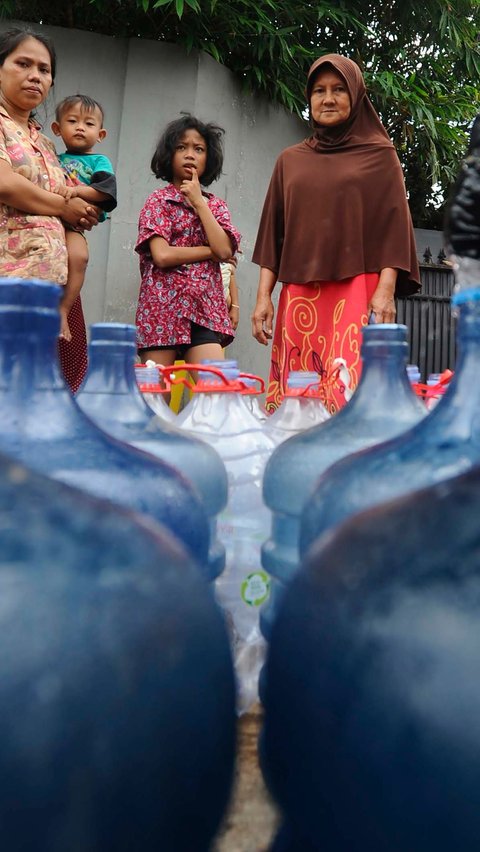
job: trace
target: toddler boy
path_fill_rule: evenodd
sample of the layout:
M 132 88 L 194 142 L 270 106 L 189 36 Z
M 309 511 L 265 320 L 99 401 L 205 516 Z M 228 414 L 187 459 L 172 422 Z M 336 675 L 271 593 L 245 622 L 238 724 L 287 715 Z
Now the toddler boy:
M 94 153 L 94 146 L 106 138 L 107 132 L 103 127 L 104 111 L 99 103 L 86 95 L 76 94 L 66 98 L 59 103 L 56 110 L 56 120 L 52 125 L 53 132 L 62 138 L 66 148 L 65 153 L 59 155 L 59 159 L 66 173 L 69 185 L 60 188 L 58 192 L 68 199 L 76 196 L 90 202 L 104 211 L 99 217 L 99 221 L 106 220 L 106 212 L 110 212 L 117 206 L 116 193 L 116 181 L 111 162 L 104 155 Z M 68 315 L 82 288 L 88 260 L 88 246 L 83 232 L 67 229 L 66 236 L 68 259 L 68 276 L 60 306 L 61 322 L 60 336 L 69 341 L 71 337 L 68 321 Z

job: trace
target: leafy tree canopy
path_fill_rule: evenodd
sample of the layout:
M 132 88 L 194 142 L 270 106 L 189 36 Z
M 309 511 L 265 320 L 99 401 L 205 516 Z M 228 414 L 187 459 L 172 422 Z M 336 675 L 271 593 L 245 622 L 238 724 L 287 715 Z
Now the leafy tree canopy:
M 182 44 L 187 51 L 202 49 L 240 76 L 247 91 L 259 92 L 300 115 L 305 111 L 304 83 L 309 64 L 323 52 L 339 52 L 356 60 L 363 70 L 372 99 L 396 145 L 404 170 L 415 224 L 420 227 L 441 226 L 441 205 L 465 149 L 467 128 L 480 106 L 480 0 L 344 0 L 308 2 L 297 0 L 121 0 L 0 0 L 0 15 L 119 36 L 151 38 Z

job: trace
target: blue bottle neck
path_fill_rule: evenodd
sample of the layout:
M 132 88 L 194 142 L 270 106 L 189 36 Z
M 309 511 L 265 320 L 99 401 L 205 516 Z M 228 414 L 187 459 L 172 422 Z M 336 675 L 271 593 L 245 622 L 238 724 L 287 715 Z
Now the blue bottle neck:
M 350 409 L 351 413 L 372 419 L 376 418 L 377 412 L 384 416 L 387 410 L 397 410 L 400 404 L 417 409 L 420 404 L 412 390 L 406 370 L 408 355 L 408 346 L 406 341 L 396 341 L 364 343 L 362 347 L 362 372 L 359 384 L 345 411 Z
M 63 379 L 58 358 L 58 314 L 53 317 L 25 309 L 20 311 L 0 312 L 0 390 L 16 396 L 20 399 L 26 400 L 36 391 L 54 391 L 68 399 L 72 397 Z
M 8 447 L 26 439 L 56 441 L 65 438 L 69 440 L 80 430 L 93 428 L 79 410 L 61 372 L 58 356 L 58 338 L 60 323 L 58 306 L 61 288 L 41 281 L 2 280 L 0 282 L 0 404 L 2 411 L 0 431 Z
M 79 395 L 79 403 L 86 406 L 95 399 L 96 406 L 102 406 L 102 401 L 107 408 L 105 411 L 110 421 L 118 420 L 122 422 L 146 422 L 155 416 L 144 400 L 136 379 L 134 365 L 136 361 L 136 346 L 131 340 L 92 339 L 89 349 L 89 370 Z
M 138 388 L 134 367 L 136 360 L 136 348 L 134 344 L 127 342 L 96 340 L 91 343 L 89 349 L 89 369 L 84 388 L 85 392 L 99 392 L 111 394 L 131 394 L 141 399 L 141 393 Z

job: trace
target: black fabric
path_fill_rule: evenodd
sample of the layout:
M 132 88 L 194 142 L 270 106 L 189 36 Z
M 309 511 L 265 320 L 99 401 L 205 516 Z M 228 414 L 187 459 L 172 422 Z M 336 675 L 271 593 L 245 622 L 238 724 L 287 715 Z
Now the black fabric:
M 191 321 L 191 339 L 190 343 L 180 344 L 176 346 L 162 345 L 140 348 L 137 350 L 141 353 L 156 350 L 175 350 L 179 356 L 183 356 L 189 349 L 195 346 L 211 343 L 217 343 L 224 347 L 223 337 L 220 333 L 199 325 Z
M 109 198 L 101 202 L 96 202 L 96 205 L 106 212 L 112 212 L 117 206 L 117 189 L 116 178 L 114 174 L 103 171 L 93 173 L 90 186 L 94 189 L 110 196 Z

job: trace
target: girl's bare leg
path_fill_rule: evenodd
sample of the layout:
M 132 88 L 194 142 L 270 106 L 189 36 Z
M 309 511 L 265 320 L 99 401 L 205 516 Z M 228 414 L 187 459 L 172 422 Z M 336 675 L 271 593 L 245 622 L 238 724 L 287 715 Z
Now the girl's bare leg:
M 192 364 L 197 363 L 204 359 L 213 360 L 224 360 L 224 351 L 220 344 L 214 343 L 204 343 L 190 348 L 186 353 L 186 360 Z M 192 377 L 195 382 L 198 380 L 198 375 L 197 371 L 190 371 Z
M 162 350 L 151 350 L 140 352 L 139 356 L 141 363 L 145 363 L 150 360 L 155 362 L 157 364 L 164 366 L 169 366 L 173 365 L 177 357 L 177 354 L 175 349 Z M 164 399 L 169 405 L 171 396 L 169 393 L 164 395 Z

